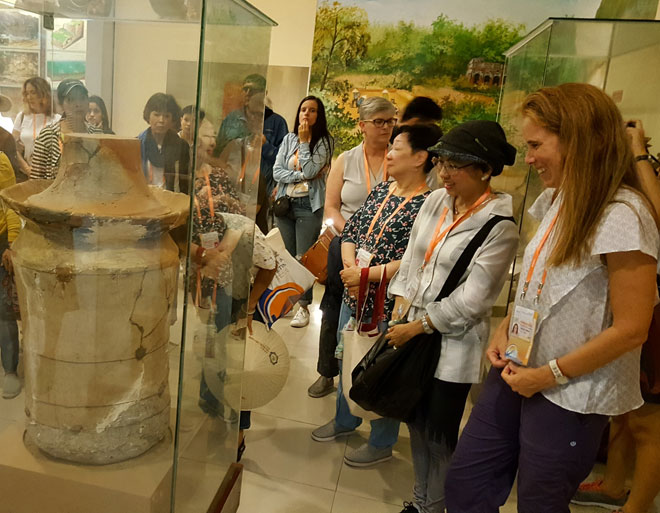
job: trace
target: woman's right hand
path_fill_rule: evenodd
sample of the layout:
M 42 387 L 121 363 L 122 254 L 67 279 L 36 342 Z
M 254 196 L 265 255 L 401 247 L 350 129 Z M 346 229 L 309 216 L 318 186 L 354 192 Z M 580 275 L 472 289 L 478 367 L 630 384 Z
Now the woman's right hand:
M 203 275 L 211 279 L 216 280 L 218 277 L 222 269 L 231 264 L 231 253 L 227 251 L 222 251 L 216 248 L 206 250 L 206 254 L 202 263 L 201 271 Z
M 486 354 L 492 365 L 497 368 L 503 368 L 507 365 L 509 361 L 505 356 L 506 349 L 509 340 L 508 333 L 508 327 L 510 318 L 508 315 L 498 327 L 487 349 Z

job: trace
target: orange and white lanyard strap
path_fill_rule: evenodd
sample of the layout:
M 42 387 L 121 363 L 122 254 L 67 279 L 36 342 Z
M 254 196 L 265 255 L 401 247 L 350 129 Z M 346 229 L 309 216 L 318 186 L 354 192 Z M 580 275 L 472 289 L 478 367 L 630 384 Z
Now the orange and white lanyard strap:
M 366 181 L 367 193 L 370 193 L 372 189 L 371 186 L 371 177 L 372 173 L 369 167 L 367 156 L 366 149 L 363 142 L 363 154 L 365 171 Z M 384 155 L 383 166 L 383 176 L 382 181 L 387 181 L 388 177 L 387 170 L 387 155 L 388 151 L 387 148 Z
M 455 228 L 474 213 L 478 208 L 488 201 L 492 193 L 490 186 L 465 213 L 454 221 L 446 228 L 441 233 L 440 231 L 449 211 L 449 207 L 445 207 L 438 221 L 431 241 L 425 253 L 423 268 L 429 263 L 434 251 L 438 244 Z
M 243 161 L 239 178 L 239 185 L 242 186 L 245 178 L 248 160 L 249 157 L 252 152 L 248 149 L 246 153 L 243 157 Z M 252 179 L 251 184 L 254 185 L 257 181 L 259 177 L 260 171 L 258 167 Z M 296 160 L 295 162 L 297 166 L 297 151 L 296 154 Z
M 529 288 L 533 275 L 536 266 L 541 252 L 547 241 L 557 221 L 558 214 L 556 214 L 549 225 L 533 255 L 520 298 L 524 299 Z M 535 302 L 538 302 L 547 278 L 547 266 L 543 272 L 542 277 L 537 288 L 537 293 L 535 297 Z
M 204 171 L 204 177 L 206 182 L 208 199 L 209 207 L 210 211 L 210 215 L 212 219 L 215 217 L 213 197 L 211 189 L 210 179 L 207 171 Z M 195 204 L 197 211 L 198 216 L 201 222 L 202 218 L 201 209 L 197 198 L 195 198 Z
M 387 225 L 397 213 L 403 209 L 407 203 L 411 201 L 413 197 L 426 187 L 426 183 L 422 183 L 417 189 L 408 196 L 405 199 L 383 223 L 379 233 L 373 243 L 376 244 L 382 236 Z M 384 208 L 389 199 L 395 192 L 397 187 L 395 186 L 391 187 L 372 220 L 366 235 L 365 240 L 369 238 L 369 236 L 373 230 L 377 221 L 381 215 Z
M 299 150 L 296 150 L 296 151 L 293 157 L 294 162 L 293 163 L 294 170 L 301 170 L 299 163 Z

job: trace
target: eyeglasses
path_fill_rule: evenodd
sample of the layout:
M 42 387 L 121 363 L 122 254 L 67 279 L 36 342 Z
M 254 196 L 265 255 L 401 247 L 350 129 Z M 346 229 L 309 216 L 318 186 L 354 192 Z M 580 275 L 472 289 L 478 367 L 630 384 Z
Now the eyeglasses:
M 397 124 L 398 120 L 397 118 L 392 118 L 386 119 L 376 118 L 378 119 L 368 120 L 363 120 L 364 122 L 368 122 L 373 123 L 375 127 L 379 128 L 383 128 L 386 124 L 389 127 L 393 127 Z
M 457 174 L 461 169 L 466 168 L 474 164 L 472 163 L 468 163 L 460 165 L 455 164 L 437 157 L 432 157 L 432 164 L 436 167 L 440 167 L 440 169 L 444 169 L 448 174 L 453 175 Z

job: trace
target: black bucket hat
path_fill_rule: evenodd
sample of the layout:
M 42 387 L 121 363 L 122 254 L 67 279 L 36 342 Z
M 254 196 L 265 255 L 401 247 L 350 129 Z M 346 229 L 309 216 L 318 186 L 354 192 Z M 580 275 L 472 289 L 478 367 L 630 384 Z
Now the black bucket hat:
M 461 162 L 487 163 L 492 169 L 492 176 L 498 175 L 502 172 L 504 165 L 513 165 L 517 152 L 515 147 L 508 143 L 503 129 L 497 122 L 478 120 L 463 123 L 454 128 L 441 138 L 436 145 L 429 147 L 428 151 L 443 157 Z

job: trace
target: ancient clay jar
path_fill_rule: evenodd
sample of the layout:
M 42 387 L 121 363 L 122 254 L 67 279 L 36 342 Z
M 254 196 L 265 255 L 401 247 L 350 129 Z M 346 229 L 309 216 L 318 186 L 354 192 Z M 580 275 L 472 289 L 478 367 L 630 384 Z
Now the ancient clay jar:
M 148 187 L 141 171 L 139 140 L 111 136 L 65 135 L 59 173 L 55 181 L 33 180 L 13 186 L 1 192 L 2 199 L 27 222 L 12 247 L 23 330 L 27 426 L 26 437 L 48 454 L 66 460 L 89 464 L 106 464 L 138 456 L 163 439 L 169 431 L 170 403 L 168 384 L 168 349 L 171 309 L 177 292 L 178 248 L 167 231 L 185 222 L 189 201 L 186 195 Z

